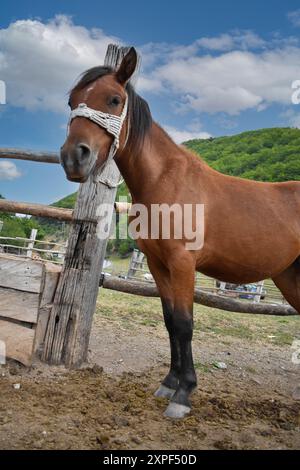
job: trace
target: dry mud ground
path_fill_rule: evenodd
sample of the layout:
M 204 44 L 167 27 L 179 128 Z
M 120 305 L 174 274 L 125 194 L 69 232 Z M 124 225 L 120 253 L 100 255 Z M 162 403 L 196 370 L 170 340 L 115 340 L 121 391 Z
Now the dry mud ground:
M 192 398 L 193 408 L 191 415 L 179 422 L 162 417 L 167 401 L 154 398 L 153 393 L 167 370 L 169 352 L 167 336 L 162 323 L 159 304 L 156 299 L 140 299 L 128 295 L 106 292 L 100 296 L 91 339 L 88 365 L 80 371 L 67 371 L 62 367 L 52 368 L 37 363 L 30 371 L 12 362 L 0 369 L 0 449 L 300 449 L 300 401 L 292 397 L 293 391 L 300 383 L 300 365 L 293 364 L 291 345 L 293 338 L 299 338 L 300 318 L 283 319 L 231 314 L 197 306 L 195 316 L 194 353 L 199 385 Z M 225 362 L 228 369 L 222 370 L 215 367 L 215 361 Z

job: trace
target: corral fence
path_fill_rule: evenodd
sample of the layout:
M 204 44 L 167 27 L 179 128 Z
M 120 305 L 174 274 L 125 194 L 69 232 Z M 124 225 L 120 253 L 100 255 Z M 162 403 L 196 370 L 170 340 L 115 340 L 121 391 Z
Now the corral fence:
M 36 239 L 38 229 L 32 229 L 31 231 L 30 238 L 16 237 L 0 236 L 0 253 L 15 254 L 13 255 L 25 256 L 28 258 L 49 261 L 56 264 L 63 264 L 67 244 Z
M 117 167 L 113 161 L 109 167 L 107 182 L 96 182 L 93 174 L 86 183 L 80 185 L 74 210 L 53 207 L 39 204 L 19 202 L 0 199 L 0 212 L 26 214 L 68 222 L 70 226 L 68 241 L 64 254 L 64 261 L 61 266 L 42 260 L 32 259 L 32 239 L 23 240 L 25 257 L 7 253 L 0 253 L 0 345 L 5 345 L 7 356 L 29 365 L 35 355 L 45 362 L 52 364 L 64 364 L 69 367 L 78 367 L 86 360 L 93 316 L 95 310 L 99 287 L 142 296 L 158 296 L 157 285 L 130 278 L 124 279 L 103 274 L 102 269 L 106 252 L 107 240 L 100 239 L 97 235 L 97 225 L 100 219 L 97 210 L 100 204 L 115 205 L 116 211 L 128 211 L 128 205 L 115 202 L 117 186 L 108 182 L 118 182 L 120 175 Z M 271 315 L 296 315 L 295 309 L 287 305 L 256 303 L 243 300 L 230 298 L 206 291 L 196 286 L 194 298 L 195 302 L 208 306 L 234 312 Z M 14 149 L 0 149 L 0 158 L 9 158 L 51 164 L 59 164 L 59 156 L 54 153 L 31 152 Z M 104 63 L 114 68 L 120 63 L 128 48 L 109 45 Z M 13 239 L 3 245 L 11 245 L 10 249 L 15 249 Z M 37 252 L 43 248 L 35 247 Z

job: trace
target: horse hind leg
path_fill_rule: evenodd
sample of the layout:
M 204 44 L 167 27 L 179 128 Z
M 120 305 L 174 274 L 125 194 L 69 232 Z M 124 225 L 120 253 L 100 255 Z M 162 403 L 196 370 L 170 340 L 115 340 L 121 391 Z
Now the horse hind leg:
M 297 312 L 300 313 L 300 258 L 299 258 L 284 271 L 275 277 L 272 278 L 275 284 L 292 307 L 294 307 Z
M 296 311 L 300 314 L 300 259 L 298 258 L 292 265 L 279 275 L 273 278 L 274 283 L 280 290 L 285 298 Z M 297 384 L 292 394 L 293 398 L 298 399 L 300 388 L 300 384 Z

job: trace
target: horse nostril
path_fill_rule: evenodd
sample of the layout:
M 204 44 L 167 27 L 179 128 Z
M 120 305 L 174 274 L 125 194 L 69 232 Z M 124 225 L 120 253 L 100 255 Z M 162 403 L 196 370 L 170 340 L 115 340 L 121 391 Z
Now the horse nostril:
M 87 159 L 89 158 L 91 154 L 91 150 L 89 146 L 86 144 L 79 144 L 78 147 L 78 152 L 82 159 Z

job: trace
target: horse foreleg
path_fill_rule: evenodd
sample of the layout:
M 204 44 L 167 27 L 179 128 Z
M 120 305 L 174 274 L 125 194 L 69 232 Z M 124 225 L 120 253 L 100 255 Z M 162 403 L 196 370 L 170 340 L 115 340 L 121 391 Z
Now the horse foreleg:
M 191 408 L 189 397 L 191 393 L 197 384 L 197 380 L 193 362 L 192 349 L 193 323 L 193 306 L 194 284 L 194 267 L 187 261 L 181 258 L 178 264 L 175 263 L 171 272 L 171 281 L 174 298 L 174 308 L 172 320 L 174 339 L 178 347 L 180 362 L 179 382 L 176 390 L 165 412 L 165 416 L 173 418 L 181 418 L 190 412 Z
M 175 393 L 179 383 L 180 367 L 180 356 L 179 345 L 175 335 L 173 320 L 173 308 L 172 303 L 168 300 L 161 298 L 162 303 L 165 325 L 168 331 L 170 344 L 171 356 L 170 370 L 155 393 L 155 397 L 160 397 L 171 398 Z
M 148 260 L 148 265 L 156 283 L 160 294 L 164 319 L 165 325 L 169 335 L 171 356 L 170 369 L 160 386 L 154 394 L 157 397 L 171 398 L 174 394 L 178 386 L 180 370 L 180 359 L 179 346 L 175 336 L 173 321 L 174 302 L 169 270 L 158 260 L 150 256 Z

